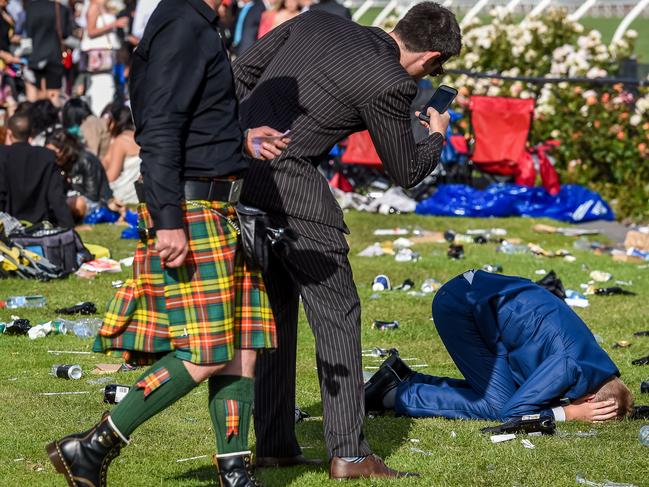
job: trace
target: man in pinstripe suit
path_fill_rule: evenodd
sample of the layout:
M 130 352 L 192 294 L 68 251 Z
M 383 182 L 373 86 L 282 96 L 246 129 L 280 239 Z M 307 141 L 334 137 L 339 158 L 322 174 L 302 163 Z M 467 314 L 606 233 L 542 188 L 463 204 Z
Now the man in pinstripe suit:
M 318 172 L 317 162 L 333 145 L 351 133 L 368 128 L 387 173 L 401 186 L 411 187 L 430 174 L 438 162 L 449 117 L 430 110 L 429 137 L 416 144 L 412 133 L 410 107 L 417 90 L 416 79 L 441 73 L 444 61 L 460 52 L 461 33 L 453 13 L 435 3 L 425 2 L 412 8 L 389 35 L 379 28 L 363 27 L 348 20 L 322 12 L 308 12 L 276 28 L 233 64 L 237 93 L 241 102 L 241 118 L 245 127 L 266 125 L 291 132 L 289 148 L 269 163 L 255 160 L 245 178 L 242 201 L 267 211 L 276 225 L 292 227 L 301 237 L 285 256 L 273 256 L 265 281 L 277 323 L 278 350 L 258 359 L 255 399 L 255 427 L 257 443 L 258 466 L 284 466 L 309 463 L 302 455 L 294 431 L 294 415 L 298 308 L 300 295 L 316 341 L 318 371 L 324 412 L 324 433 L 330 461 L 330 478 L 387 477 L 407 475 L 388 468 L 379 457 L 372 455 L 362 431 L 364 415 L 360 333 L 360 304 L 348 259 L 347 226 L 325 178 Z

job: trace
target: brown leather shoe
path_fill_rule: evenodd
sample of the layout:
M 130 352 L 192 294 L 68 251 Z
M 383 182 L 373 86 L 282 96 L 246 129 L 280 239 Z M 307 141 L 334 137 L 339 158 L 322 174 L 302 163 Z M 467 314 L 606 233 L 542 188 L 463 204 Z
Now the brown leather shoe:
M 258 457 L 256 460 L 256 468 L 281 467 L 287 467 L 303 465 L 308 466 L 318 466 L 324 463 L 321 459 L 309 459 L 300 454 L 292 457 Z
M 330 479 L 342 480 L 360 478 L 389 478 L 404 477 L 419 476 L 419 474 L 410 472 L 401 472 L 393 470 L 386 466 L 382 459 L 376 455 L 373 454 L 368 456 L 362 461 L 358 463 L 348 462 L 339 457 L 333 457 L 330 463 Z

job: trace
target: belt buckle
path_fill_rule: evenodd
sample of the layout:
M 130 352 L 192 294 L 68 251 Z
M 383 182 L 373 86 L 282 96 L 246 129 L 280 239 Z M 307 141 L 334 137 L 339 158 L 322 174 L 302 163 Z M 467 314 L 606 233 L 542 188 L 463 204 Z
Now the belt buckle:
M 236 179 L 231 183 L 228 198 L 228 203 L 235 203 L 239 201 L 243 183 L 243 179 Z

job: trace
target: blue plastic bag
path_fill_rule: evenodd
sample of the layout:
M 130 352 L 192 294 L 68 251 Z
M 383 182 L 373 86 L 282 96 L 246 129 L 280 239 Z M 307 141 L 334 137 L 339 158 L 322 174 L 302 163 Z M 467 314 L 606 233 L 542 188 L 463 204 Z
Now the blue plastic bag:
M 130 226 L 122 231 L 121 235 L 121 239 L 135 239 L 139 238 L 138 223 L 138 213 L 128 210 L 125 215 L 124 219 Z
M 114 212 L 105 207 L 98 207 L 84 217 L 84 223 L 87 224 L 114 223 L 119 219 L 120 216 L 118 212 Z
M 597 220 L 615 220 L 615 215 L 607 202 L 597 193 L 579 185 L 564 185 L 556 196 L 552 196 L 542 187 L 529 187 L 510 184 L 490 185 L 486 190 L 481 191 L 466 185 L 440 185 L 437 192 L 429 198 L 417 204 L 416 213 L 425 215 L 483 217 L 507 217 L 511 216 L 544 217 L 572 223 L 579 223 Z

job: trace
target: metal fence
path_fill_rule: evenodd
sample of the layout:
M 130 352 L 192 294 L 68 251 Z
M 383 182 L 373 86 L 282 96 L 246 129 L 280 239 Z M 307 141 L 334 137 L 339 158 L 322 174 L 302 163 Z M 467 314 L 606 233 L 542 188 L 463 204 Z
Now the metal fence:
M 586 11 L 588 16 L 601 17 L 624 17 L 641 2 L 629 0 L 597 0 L 592 2 L 576 0 L 554 0 L 548 3 L 554 6 L 565 8 L 571 13 L 577 11 L 586 4 L 591 4 Z M 546 2 L 542 0 L 522 0 L 515 2 L 508 0 L 489 0 L 484 8 L 485 12 L 496 6 L 506 6 L 511 3 L 516 3 L 513 13 L 524 15 L 530 13 L 541 4 Z M 464 14 L 471 10 L 480 0 L 436 0 L 440 3 L 444 4 L 458 14 Z M 372 0 L 372 7 L 384 8 L 391 3 L 395 5 L 396 9 L 407 8 L 417 2 L 410 0 Z M 344 0 L 345 5 L 353 9 L 358 9 L 367 4 L 367 0 Z M 641 11 L 640 16 L 649 17 L 649 5 Z

